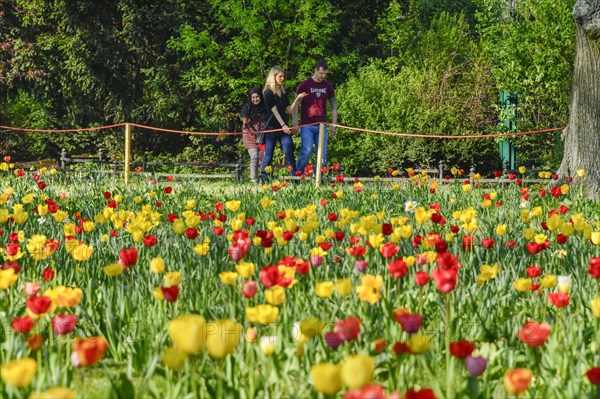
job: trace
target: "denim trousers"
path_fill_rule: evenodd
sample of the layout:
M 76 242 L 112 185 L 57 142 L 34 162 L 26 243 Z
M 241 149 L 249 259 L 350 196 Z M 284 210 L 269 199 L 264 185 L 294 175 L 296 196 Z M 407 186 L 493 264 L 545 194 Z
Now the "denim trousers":
M 265 171 L 266 167 L 271 165 L 276 144 L 278 141 L 285 156 L 286 166 L 291 166 L 292 169 L 290 173 L 294 176 L 295 170 L 294 144 L 290 135 L 280 132 L 275 132 L 265 134 L 265 152 L 261 167 L 261 175 L 264 182 L 268 181 L 268 175 Z
M 298 158 L 296 169 L 297 170 L 304 172 L 304 168 L 308 165 L 309 160 L 313 151 L 313 145 L 316 154 L 318 148 L 319 126 L 313 126 L 303 127 L 300 129 L 301 143 L 301 149 Z M 323 145 L 322 166 L 327 166 L 327 154 L 328 132 L 327 126 L 325 126 Z

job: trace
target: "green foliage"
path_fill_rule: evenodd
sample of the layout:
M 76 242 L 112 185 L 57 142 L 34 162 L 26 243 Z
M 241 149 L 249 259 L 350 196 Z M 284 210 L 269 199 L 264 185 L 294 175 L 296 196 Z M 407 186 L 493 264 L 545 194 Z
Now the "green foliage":
M 570 102 L 570 94 L 575 35 L 571 12 L 576 0 L 557 2 L 549 0 L 516 2 L 512 9 L 497 0 L 481 0 L 477 18 L 477 31 L 481 38 L 480 43 L 486 59 L 492 66 L 492 74 L 498 91 L 507 90 L 519 93 L 517 114 L 515 122 L 517 131 L 522 131 L 564 126 L 568 121 L 568 109 Z M 555 151 L 557 143 L 556 136 L 550 135 L 535 135 L 512 139 L 518 150 L 518 157 L 522 163 L 547 164 L 552 167 L 557 167 L 562 157 L 561 151 Z
M 324 57 L 330 64 L 330 79 L 336 87 L 342 123 L 362 128 L 425 134 L 476 134 L 496 132 L 501 118 L 497 95 L 503 90 L 520 93 L 514 118 L 518 131 L 560 126 L 567 124 L 575 34 L 570 12 L 575 1 L 527 0 L 512 2 L 501 0 L 383 0 L 278 2 L 273 0 L 217 1 L 150 0 L 145 2 L 93 0 L 67 1 L 2 0 L 0 59 L 0 121 L 4 125 L 57 129 L 97 126 L 126 121 L 179 130 L 202 131 L 240 131 L 239 110 L 249 87 L 262 86 L 269 68 L 277 64 L 286 69 L 287 87 L 291 92 L 299 82 L 311 74 L 314 59 Z M 331 140 L 331 161 L 344 161 L 349 171 L 375 174 L 395 165 L 433 166 L 440 158 L 450 164 L 496 168 L 496 144 L 490 140 L 415 140 L 340 131 L 338 139 Z M 56 157 L 63 146 L 71 153 L 95 153 L 99 147 L 116 158 L 124 151 L 115 131 L 68 135 L 0 133 L 5 137 L 1 149 L 18 158 Z M 220 141 L 142 130 L 135 135 L 134 152 L 183 158 L 235 160 L 242 151 L 235 140 Z M 521 164 L 557 166 L 561 153 L 558 135 L 537 135 L 514 138 Z
M 341 117 L 346 125 L 367 127 L 375 130 L 432 135 L 470 135 L 485 132 L 493 122 L 493 114 L 489 111 L 494 101 L 489 65 L 485 64 L 475 42 L 469 37 L 469 28 L 463 16 L 442 13 L 431 22 L 431 28 L 421 34 L 421 40 L 415 44 L 415 53 L 390 57 L 383 63 L 377 63 L 362 69 L 337 91 Z M 450 140 L 410 139 L 370 134 L 341 132 L 332 149 L 332 153 L 344 158 L 344 164 L 353 173 L 381 173 L 389 167 L 414 165 L 436 167 L 440 159 L 447 165 L 497 167 L 493 163 L 494 143 L 488 140 Z M 348 142 L 352 142 L 350 154 L 343 154 Z M 393 30 L 389 28 L 386 34 L 394 38 Z

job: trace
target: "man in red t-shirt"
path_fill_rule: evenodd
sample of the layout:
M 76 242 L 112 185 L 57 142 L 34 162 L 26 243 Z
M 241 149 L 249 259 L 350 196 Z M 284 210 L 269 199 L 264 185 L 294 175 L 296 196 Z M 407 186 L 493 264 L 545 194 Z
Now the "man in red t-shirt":
M 324 60 L 320 60 L 315 63 L 314 73 L 311 77 L 301 83 L 296 90 L 296 94 L 305 96 L 302 100 L 300 105 L 301 111 L 301 117 L 300 124 L 303 125 L 315 123 L 323 123 L 327 122 L 327 101 L 331 104 L 332 123 L 337 124 L 337 108 L 333 86 L 325 80 L 328 72 L 328 65 Z M 304 172 L 314 148 L 318 145 L 319 129 L 319 125 L 314 125 L 300 128 L 301 144 L 301 149 L 298 157 L 296 171 Z M 327 148 L 328 130 L 326 126 L 323 144 L 323 153 L 322 166 L 327 166 Z M 298 126 L 297 107 L 292 111 L 293 125 L 292 129 L 294 133 L 298 133 Z M 336 133 L 335 126 L 331 126 L 331 133 L 332 137 Z

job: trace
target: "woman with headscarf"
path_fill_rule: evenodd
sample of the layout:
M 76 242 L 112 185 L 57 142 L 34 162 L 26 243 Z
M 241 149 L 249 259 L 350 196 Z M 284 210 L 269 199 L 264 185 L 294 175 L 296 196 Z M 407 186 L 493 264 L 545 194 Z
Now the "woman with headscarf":
M 266 122 L 268 116 L 268 112 L 265 107 L 263 99 L 262 92 L 260 87 L 254 87 L 248 91 L 248 100 L 241 110 L 240 114 L 242 118 L 243 126 L 243 143 L 250 156 L 250 177 L 253 183 L 260 183 L 259 174 L 259 156 L 261 152 L 261 144 L 257 143 L 256 137 L 262 124 Z

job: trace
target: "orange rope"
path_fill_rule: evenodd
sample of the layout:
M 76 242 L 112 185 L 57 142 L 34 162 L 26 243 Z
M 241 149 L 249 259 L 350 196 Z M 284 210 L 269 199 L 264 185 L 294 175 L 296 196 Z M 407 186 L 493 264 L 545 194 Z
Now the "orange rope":
M 159 128 L 149 126 L 130 123 L 130 125 L 136 127 L 144 129 L 166 132 L 171 133 L 183 134 L 194 135 L 210 135 L 214 136 L 227 135 L 241 135 L 246 133 L 240 132 L 201 132 L 187 131 Z M 280 127 L 279 129 L 265 130 L 260 133 L 269 133 L 283 131 Z M 299 128 L 316 125 L 319 123 L 312 123 L 314 124 L 301 125 Z M 256 133 L 255 131 L 251 133 Z
M 64 129 L 60 130 L 48 129 L 39 129 L 23 128 L 4 126 L 0 125 L 0 129 L 21 131 L 32 132 L 56 133 L 80 132 L 85 131 L 92 131 L 112 128 L 124 126 L 126 123 L 120 123 L 118 124 L 103 126 L 86 128 L 74 129 Z
M 459 136 L 429 135 L 421 134 L 399 133 L 388 132 L 364 129 L 356 128 L 335 124 L 331 124 L 331 126 L 351 130 L 363 132 L 397 136 L 404 137 L 417 137 L 426 138 L 449 139 L 481 138 L 500 137 L 516 136 L 540 133 L 557 131 L 558 130 L 562 130 L 566 127 L 553 128 L 533 131 L 508 133 L 499 133 L 483 135 L 467 135 Z
M 408 133 L 398 133 L 356 128 L 337 124 L 328 124 L 331 126 L 349 130 L 402 137 L 436 138 L 437 139 L 456 139 L 479 138 L 504 137 L 518 136 L 563 130 L 565 127 L 554 128 L 532 131 L 508 133 L 498 133 L 482 135 L 469 135 L 459 136 L 437 135 L 414 134 Z M 112 125 L 77 129 L 35 129 L 4 126 L 0 125 L 0 129 L 31 132 L 61 133 L 89 131 L 93 131 L 125 126 L 128 123 L 121 123 Z M 241 132 L 202 132 L 186 131 L 160 128 L 132 123 L 128 124 L 132 126 L 144 129 L 173 133 L 193 135 L 210 135 L 214 136 L 227 135 L 241 135 L 245 133 Z M 282 131 L 282 129 L 264 130 L 262 133 L 269 133 Z M 320 123 L 314 123 L 299 126 L 299 128 L 318 125 Z

